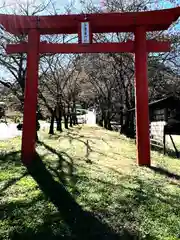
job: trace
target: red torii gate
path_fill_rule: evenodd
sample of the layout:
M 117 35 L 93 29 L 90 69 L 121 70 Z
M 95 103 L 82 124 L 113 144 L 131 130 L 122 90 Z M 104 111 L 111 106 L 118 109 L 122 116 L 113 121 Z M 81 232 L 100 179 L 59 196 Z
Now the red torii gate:
M 104 53 L 111 52 L 115 53 L 126 52 L 135 53 L 135 75 L 136 97 L 136 123 L 137 145 L 137 161 L 139 165 L 150 165 L 150 152 L 149 129 L 148 91 L 147 66 L 147 52 L 165 52 L 170 50 L 170 43 L 152 40 L 146 40 L 146 32 L 151 31 L 158 31 L 168 29 L 172 22 L 176 21 L 180 15 L 180 7 L 171 9 L 132 13 L 111 13 L 93 14 L 42 16 L 28 16 L 6 15 L 0 15 L 0 22 L 5 28 L 9 32 L 16 35 L 24 34 L 28 34 L 28 42 L 24 43 L 7 45 L 7 53 L 18 53 L 27 52 L 27 76 L 25 88 L 24 111 L 22 146 L 22 160 L 25 165 L 29 164 L 33 161 L 35 154 L 36 126 L 36 114 L 38 87 L 38 68 L 39 54 L 44 53 Z M 111 32 L 133 32 L 135 35 L 135 41 L 129 41 L 121 43 L 93 43 L 93 33 L 108 33 Z M 40 34 L 75 34 L 78 33 L 79 43 L 75 44 L 56 44 L 40 42 Z

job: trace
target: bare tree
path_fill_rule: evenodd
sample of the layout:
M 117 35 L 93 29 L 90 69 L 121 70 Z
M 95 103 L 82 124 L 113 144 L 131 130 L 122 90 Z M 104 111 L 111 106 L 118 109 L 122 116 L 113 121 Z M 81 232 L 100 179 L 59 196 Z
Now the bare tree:
M 125 111 L 135 106 L 134 95 L 134 59 L 132 55 L 127 53 L 115 54 L 110 53 L 105 55 L 101 54 L 92 56 L 88 61 L 87 67 L 85 71 L 89 78 L 89 80 L 92 84 L 96 97 L 96 102 L 102 110 L 102 106 L 109 106 L 112 113 L 115 108 L 117 102 L 122 103 L 118 107 L 121 112 L 123 104 L 124 111 Z M 168 53 L 149 54 L 148 60 L 149 66 L 149 87 L 150 99 L 160 97 L 172 93 L 179 92 L 177 85 L 179 85 L 179 43 L 179 39 L 177 31 L 173 31 L 177 23 L 174 23 L 168 31 L 154 32 L 147 34 L 148 39 L 164 40 L 171 39 L 172 41 L 172 51 Z M 92 1 L 81 1 L 83 12 L 89 13 L 106 11 L 107 12 L 130 12 L 152 10 L 153 8 L 159 9 L 160 5 L 154 3 L 154 1 L 148 0 L 124 1 L 108 0 L 104 2 L 103 7 L 99 5 L 95 5 Z M 134 37 L 132 33 L 110 33 L 106 34 L 94 34 L 93 42 L 123 42 L 129 40 L 134 40 Z M 116 88 L 116 92 L 113 92 L 112 88 Z M 111 98 L 111 96 L 116 99 L 114 102 Z M 105 113 L 101 114 L 104 118 Z M 110 65 L 112 69 L 109 72 Z M 129 120 L 127 117 L 127 123 Z
M 54 134 L 53 127 L 54 120 L 56 117 L 57 127 L 57 131 L 62 131 L 62 117 L 64 117 L 65 128 L 68 128 L 68 123 L 70 116 L 71 118 L 70 112 L 75 109 L 75 105 L 78 86 L 77 88 L 77 81 L 76 81 L 78 77 L 77 72 L 75 68 L 75 62 L 76 56 L 73 57 L 68 55 L 57 55 L 49 57 L 44 58 L 44 63 L 41 67 L 42 74 L 40 79 L 39 96 L 40 99 L 47 108 L 51 115 L 51 119 L 50 134 Z M 44 65 L 46 67 L 44 70 Z M 46 59 L 46 64 L 45 62 Z

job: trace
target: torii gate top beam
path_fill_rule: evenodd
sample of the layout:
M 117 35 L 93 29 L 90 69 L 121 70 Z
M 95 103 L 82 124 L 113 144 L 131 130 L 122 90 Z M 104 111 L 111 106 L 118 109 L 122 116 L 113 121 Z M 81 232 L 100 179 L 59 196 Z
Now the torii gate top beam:
M 82 14 L 46 16 L 24 16 L 10 15 L 0 14 L 0 24 L 2 24 L 8 32 L 18 35 L 21 34 L 27 34 L 30 29 L 39 29 L 40 34 L 71 34 L 78 33 L 79 23 L 85 21 L 89 21 L 91 25 L 91 31 L 94 33 L 122 32 L 134 32 L 137 26 L 144 26 L 147 31 L 153 31 L 166 30 L 173 22 L 177 20 L 180 15 L 180 7 L 169 9 L 143 12 L 115 13 L 91 14 Z

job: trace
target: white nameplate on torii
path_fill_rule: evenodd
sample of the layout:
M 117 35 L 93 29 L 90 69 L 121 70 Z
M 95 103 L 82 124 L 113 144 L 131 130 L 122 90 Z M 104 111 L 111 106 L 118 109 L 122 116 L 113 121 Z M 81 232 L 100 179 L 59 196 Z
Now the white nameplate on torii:
M 90 42 L 90 33 L 89 22 L 82 22 L 81 25 L 81 43 L 84 44 L 89 44 Z

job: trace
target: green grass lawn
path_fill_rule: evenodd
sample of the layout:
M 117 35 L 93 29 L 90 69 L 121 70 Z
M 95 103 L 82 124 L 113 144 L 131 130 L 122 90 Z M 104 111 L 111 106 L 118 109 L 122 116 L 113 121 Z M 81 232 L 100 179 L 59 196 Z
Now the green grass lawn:
M 106 236 L 107 229 L 115 234 L 116 239 L 152 239 L 173 240 L 180 239 L 180 160 L 164 156 L 157 152 L 151 152 L 153 168 L 139 167 L 136 164 L 136 148 L 133 141 L 129 140 L 115 132 L 110 132 L 98 127 L 92 127 L 85 126 L 81 127 L 75 127 L 68 131 L 50 137 L 45 131 L 40 134 L 40 144 L 37 145 L 37 151 L 44 163 L 47 169 L 58 183 L 63 186 L 82 208 L 84 211 L 92 213 L 93 219 L 105 228 L 97 233 L 97 229 L 93 227 L 94 237 L 90 238 L 88 230 L 86 239 L 114 239 L 111 237 Z M 80 239 L 72 233 L 72 229 L 64 220 L 63 215 L 57 209 L 42 192 L 37 184 L 22 165 L 20 161 L 20 138 L 16 138 L 8 141 L 0 141 L 0 218 L 0 239 Z M 63 199 L 65 203 L 67 199 Z

